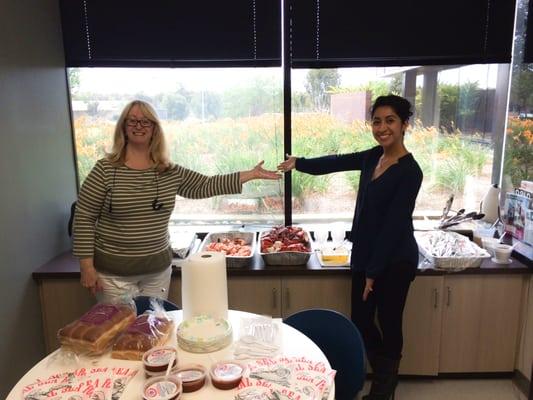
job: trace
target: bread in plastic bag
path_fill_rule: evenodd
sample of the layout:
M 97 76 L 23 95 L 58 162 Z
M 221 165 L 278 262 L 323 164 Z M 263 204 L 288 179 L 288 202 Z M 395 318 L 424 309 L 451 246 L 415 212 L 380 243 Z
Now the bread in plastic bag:
M 105 352 L 117 335 L 124 330 L 134 321 L 136 316 L 134 303 L 130 302 L 113 304 L 109 303 L 98 303 L 78 319 L 70 323 L 58 331 L 57 336 L 60 343 L 63 348 L 74 351 L 76 354 L 93 355 L 99 355 Z
M 116 359 L 137 360 L 141 360 L 144 353 L 154 347 L 163 345 L 169 338 L 175 326 L 173 321 L 164 310 L 163 306 L 155 299 L 151 299 L 151 309 L 138 316 L 134 322 L 124 331 L 117 338 L 113 345 L 111 356 Z

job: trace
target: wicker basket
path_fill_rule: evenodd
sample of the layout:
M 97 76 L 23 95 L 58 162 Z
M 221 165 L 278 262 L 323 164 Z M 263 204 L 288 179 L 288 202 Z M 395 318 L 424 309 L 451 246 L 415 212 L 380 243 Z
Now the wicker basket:
M 209 233 L 204 239 L 200 247 L 200 251 L 208 251 L 206 249 L 209 244 L 226 238 L 232 240 L 237 239 L 241 239 L 245 240 L 246 244 L 251 246 L 251 256 L 226 256 L 226 266 L 229 268 L 243 267 L 251 264 L 255 251 L 256 242 L 255 239 L 255 232 L 247 232 L 229 231 L 227 232 L 219 232 Z

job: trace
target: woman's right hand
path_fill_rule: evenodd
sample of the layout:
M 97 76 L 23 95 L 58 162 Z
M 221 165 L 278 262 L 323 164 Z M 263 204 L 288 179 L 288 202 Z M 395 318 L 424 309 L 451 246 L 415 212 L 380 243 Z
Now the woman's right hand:
M 82 286 L 90 291 L 92 295 L 95 295 L 97 291 L 101 291 L 101 287 L 99 282 L 97 273 L 94 267 L 92 258 L 88 258 L 84 259 L 80 259 L 80 273 L 81 275 L 80 282 Z
M 288 172 L 296 167 L 295 166 L 295 165 L 297 157 L 290 155 L 286 154 L 287 159 L 279 164 L 277 167 L 278 170 L 282 172 Z

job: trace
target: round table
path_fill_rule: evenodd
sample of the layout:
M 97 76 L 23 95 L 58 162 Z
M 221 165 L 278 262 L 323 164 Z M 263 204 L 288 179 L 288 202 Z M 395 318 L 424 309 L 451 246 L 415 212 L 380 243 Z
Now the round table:
M 142 362 L 112 359 L 109 352 L 97 358 L 82 358 L 79 363 L 67 363 L 58 356 L 60 349 L 47 356 L 26 373 L 14 387 L 8 395 L 7 400 L 20 400 L 23 387 L 32 383 L 38 378 L 44 378 L 53 374 L 69 371 L 84 367 L 114 367 L 135 368 L 139 370 L 136 375 L 128 384 L 121 398 L 125 400 L 141 398 L 141 390 L 145 379 Z M 328 360 L 318 346 L 302 333 L 288 325 L 284 324 L 279 320 L 273 320 L 281 326 L 281 347 L 278 355 L 289 356 L 302 356 L 315 361 L 322 361 L 326 366 L 330 367 Z M 199 354 L 187 352 L 178 347 L 174 334 L 171 340 L 166 344 L 177 347 L 179 364 L 197 363 L 208 368 L 216 361 L 233 359 L 234 344 L 216 352 Z M 237 390 L 221 390 L 214 388 L 209 381 L 201 390 L 190 393 L 184 393 L 181 398 L 185 400 L 190 399 L 198 400 L 233 399 Z M 232 326 L 234 341 L 239 339 L 239 330 L 241 323 L 241 318 L 248 318 L 257 317 L 258 315 L 246 312 L 230 310 L 227 314 Z M 168 312 L 172 319 L 176 322 L 176 327 L 182 320 L 182 310 Z M 329 399 L 334 399 L 334 388 L 332 388 Z M 247 360 L 239 360 L 245 363 Z

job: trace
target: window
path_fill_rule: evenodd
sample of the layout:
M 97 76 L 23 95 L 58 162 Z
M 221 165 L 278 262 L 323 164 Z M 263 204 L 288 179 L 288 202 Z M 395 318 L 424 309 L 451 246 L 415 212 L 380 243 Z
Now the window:
M 513 86 L 508 121 L 506 114 L 514 9 L 514 3 L 490 0 L 479 6 L 455 0 L 427 20 L 428 2 L 417 0 L 408 8 L 397 2 L 385 1 L 396 12 L 386 14 L 392 23 L 401 16 L 421 22 L 398 30 L 396 23 L 376 25 L 371 18 L 375 7 L 346 0 L 307 2 L 292 0 L 284 2 L 284 21 L 281 17 L 281 3 L 262 0 L 236 2 L 235 11 L 209 0 L 193 5 L 163 2 L 144 15 L 144 31 L 128 31 L 132 15 L 123 19 L 123 0 L 111 7 L 100 2 L 60 1 L 67 66 L 69 70 L 80 182 L 110 145 L 112 129 L 122 107 L 136 97 L 152 102 L 164 124 L 173 161 L 208 175 L 248 169 L 264 158 L 266 167 L 273 169 L 284 157 L 284 131 L 283 86 L 282 51 L 290 59 L 292 90 L 289 94 L 292 105 L 292 155 L 308 157 L 361 150 L 375 145 L 367 122 L 370 104 L 379 94 L 394 93 L 407 97 L 416 108 L 405 143 L 424 170 L 425 179 L 415 212 L 416 216 L 438 217 L 450 193 L 455 195 L 454 207 L 475 210 L 490 184 L 500 182 L 504 133 L 507 125 L 504 179 L 518 180 L 517 171 L 529 178 L 531 161 L 523 159 L 518 167 L 511 162 L 517 158 L 510 136 L 516 127 L 529 145 L 531 107 L 517 93 L 532 93 L 522 84 L 531 72 L 528 64 L 513 64 Z M 292 173 L 292 213 L 284 209 L 283 182 L 252 182 L 245 185 L 243 195 L 201 200 L 178 199 L 172 221 L 191 224 L 282 223 L 284 216 L 296 223 L 351 222 L 358 185 L 358 173 L 352 172 L 316 177 Z M 527 1 L 518 0 L 517 43 L 523 35 Z M 286 46 L 281 45 L 282 26 Z M 189 41 L 173 40 L 187 36 Z M 116 23 L 126 24 L 119 30 Z
M 502 142 L 504 147 L 502 188 L 506 193 L 516 187 L 519 187 L 522 180 L 533 181 L 533 64 L 526 62 L 531 61 L 533 54 L 532 48 L 533 40 L 529 37 L 533 32 L 533 23 L 526 24 L 527 17 L 533 7 L 533 3 L 526 0 L 518 0 L 517 5 L 517 22 L 515 35 L 516 39 L 514 45 L 514 56 L 511 68 L 511 85 L 507 123 L 505 138 Z M 528 36 L 524 44 L 524 35 L 527 29 Z M 499 199 L 503 202 L 504 196 Z
M 414 67 L 293 70 L 292 117 L 293 155 L 308 157 L 365 150 L 376 145 L 368 123 L 370 106 L 378 95 L 393 93 L 407 97 L 416 108 L 405 141 L 407 149 L 413 153 L 424 173 L 424 180 L 414 215 L 435 217 L 440 214 L 448 197 L 454 193 L 454 208 L 479 209 L 479 202 L 493 181 L 498 182 L 498 168 L 493 168 L 494 153 L 500 150 L 494 146 L 499 135 L 498 124 L 503 124 L 506 112 L 497 109 L 497 98 L 506 96 L 505 89 L 496 88 L 497 80 L 507 77 L 509 67 L 505 64 L 489 64 L 462 66 L 422 66 Z M 293 191 L 294 222 L 303 222 L 313 219 L 352 221 L 358 186 L 358 172 L 346 172 L 321 176 L 311 176 L 294 172 L 292 185 Z
M 266 168 L 274 169 L 283 156 L 283 132 L 281 68 L 197 69 L 152 69 L 96 68 L 69 68 L 76 149 L 80 184 L 98 159 L 111 147 L 114 126 L 124 106 L 133 99 L 137 98 L 149 101 L 155 108 L 162 122 L 168 143 L 172 161 L 183 166 L 205 174 L 226 173 L 253 168 L 259 161 L 264 160 Z M 283 219 L 282 182 L 266 181 L 253 181 L 244 185 L 242 194 L 237 196 L 223 196 L 200 200 L 191 200 L 178 197 L 172 218 L 173 223 L 213 224 L 218 223 L 281 223 Z

